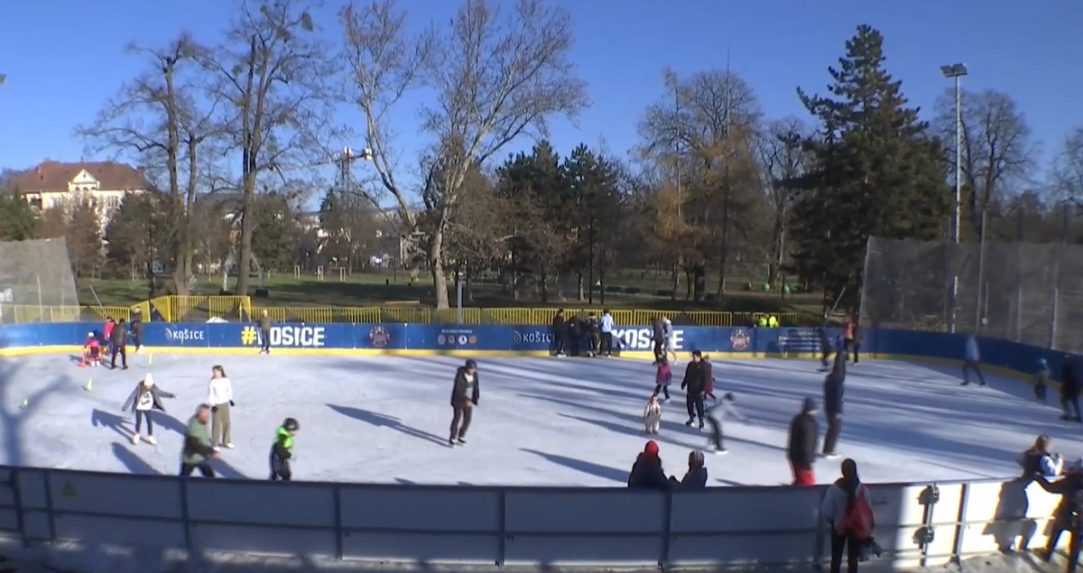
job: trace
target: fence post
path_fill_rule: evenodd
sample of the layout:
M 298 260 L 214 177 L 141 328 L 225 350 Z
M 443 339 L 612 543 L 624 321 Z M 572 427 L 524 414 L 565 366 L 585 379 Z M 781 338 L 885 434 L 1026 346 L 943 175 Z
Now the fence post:
M 56 531 L 55 518 L 51 485 L 51 473 L 49 469 L 44 470 L 45 492 L 46 505 L 50 536 L 50 541 L 56 541 Z
M 335 543 L 336 559 L 341 560 L 344 558 L 344 546 L 341 516 L 341 503 L 340 486 L 336 484 L 333 487 L 334 519 Z
M 15 506 L 17 530 L 18 530 L 24 547 L 29 547 L 29 541 L 26 534 L 25 525 L 25 519 L 21 491 L 19 484 L 19 470 L 15 468 L 10 468 L 10 484 L 12 488 Z
M 962 487 L 953 548 L 953 552 L 952 559 L 956 564 L 960 564 L 964 540 L 966 525 L 964 521 L 966 516 L 968 505 L 968 500 L 970 484 L 964 481 Z
M 670 552 L 672 517 L 672 491 L 667 491 L 664 495 L 664 504 L 663 527 L 661 551 L 658 564 L 659 568 L 664 568 L 670 559 Z
M 194 559 L 193 546 L 189 511 L 188 494 L 188 481 L 185 476 L 181 476 L 178 480 L 182 518 L 184 529 L 185 547 L 189 554 L 187 558 Z
M 502 568 L 506 560 L 507 518 L 506 511 L 507 499 L 506 490 L 501 489 L 498 503 L 499 517 L 499 530 L 498 553 L 498 557 L 496 565 Z

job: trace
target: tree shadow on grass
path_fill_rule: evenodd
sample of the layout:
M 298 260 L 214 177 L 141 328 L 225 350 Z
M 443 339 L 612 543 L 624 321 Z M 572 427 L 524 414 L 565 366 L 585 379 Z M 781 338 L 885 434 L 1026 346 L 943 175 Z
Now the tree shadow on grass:
M 435 435 L 404 424 L 399 418 L 353 407 L 327 404 L 327 406 L 338 413 L 370 424 L 374 426 L 387 428 L 418 439 L 446 447 L 449 443 L 444 439 Z
M 629 473 L 627 471 L 609 467 L 582 460 L 543 452 L 526 448 L 520 448 L 521 451 L 537 455 L 553 463 L 605 479 L 622 483 L 627 483 Z

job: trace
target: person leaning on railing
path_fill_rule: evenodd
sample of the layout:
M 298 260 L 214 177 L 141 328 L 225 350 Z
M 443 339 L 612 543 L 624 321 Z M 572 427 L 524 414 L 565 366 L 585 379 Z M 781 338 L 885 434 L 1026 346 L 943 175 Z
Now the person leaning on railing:
M 1066 571 L 1072 573 L 1076 570 L 1080 549 L 1080 535 L 1083 530 L 1083 484 L 1083 460 L 1077 460 L 1070 465 L 1064 478 L 1051 483 L 1040 473 L 1035 473 L 1033 477 L 1043 489 L 1050 493 L 1061 495 L 1062 500 L 1054 512 L 1051 534 L 1043 558 L 1047 562 L 1052 558 L 1061 534 L 1065 531 L 1069 531 L 1070 537 L 1068 563 Z

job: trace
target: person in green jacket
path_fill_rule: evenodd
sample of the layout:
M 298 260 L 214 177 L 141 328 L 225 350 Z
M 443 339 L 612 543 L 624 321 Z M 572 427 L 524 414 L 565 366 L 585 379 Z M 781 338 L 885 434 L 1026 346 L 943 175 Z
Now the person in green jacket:
M 276 481 L 280 479 L 284 481 L 290 481 L 292 477 L 290 462 L 294 441 L 294 437 L 299 428 L 299 422 L 293 418 L 286 418 L 281 426 L 277 428 L 274 442 L 271 449 L 270 458 L 271 480 Z
M 213 470 L 207 460 L 218 457 L 218 453 L 211 445 L 210 434 L 208 428 L 208 423 L 210 416 L 210 407 L 202 403 L 188 422 L 182 453 L 180 475 L 185 476 L 191 475 L 193 471 L 198 468 L 203 476 L 209 478 L 215 478 Z

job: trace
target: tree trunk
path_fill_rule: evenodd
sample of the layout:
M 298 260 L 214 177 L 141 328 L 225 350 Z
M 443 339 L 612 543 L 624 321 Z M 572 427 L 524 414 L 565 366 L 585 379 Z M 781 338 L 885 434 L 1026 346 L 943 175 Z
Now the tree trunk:
M 447 290 L 447 279 L 442 258 L 443 229 L 439 223 L 434 231 L 430 242 L 429 257 L 430 267 L 433 283 L 435 301 L 437 310 L 445 310 L 450 309 Z
M 254 232 L 255 219 L 252 212 L 253 208 L 255 188 L 255 175 L 252 171 L 245 175 L 243 193 L 243 201 L 241 227 L 241 243 L 239 251 L 238 272 L 238 278 L 235 295 L 244 296 L 248 295 L 250 265 L 252 256 L 252 236 Z
M 727 271 L 728 249 L 729 219 L 729 202 L 730 194 L 728 177 L 728 173 L 723 196 L 722 213 L 722 233 L 720 255 L 720 276 L 718 288 L 718 295 L 720 299 L 724 296 L 726 287 Z
M 584 302 L 585 298 L 584 289 L 584 279 L 582 271 L 577 271 L 577 300 L 580 302 Z
M 671 300 L 676 302 L 677 296 L 677 291 L 679 287 L 679 265 L 676 261 L 672 267 L 671 277 L 672 281 L 671 294 Z

